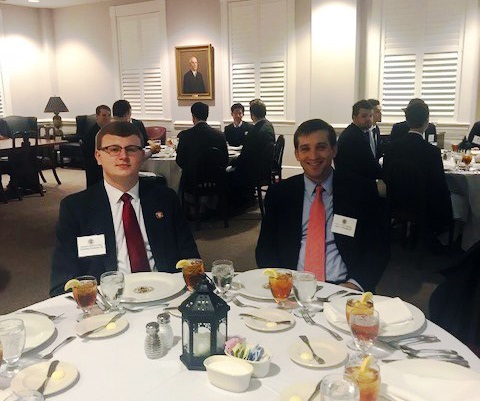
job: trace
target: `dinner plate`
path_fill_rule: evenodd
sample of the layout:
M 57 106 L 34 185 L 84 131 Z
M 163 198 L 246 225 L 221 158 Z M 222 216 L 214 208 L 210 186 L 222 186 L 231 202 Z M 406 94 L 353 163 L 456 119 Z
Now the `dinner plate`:
M 138 303 L 155 301 L 171 297 L 182 291 L 185 286 L 185 283 L 182 274 L 175 274 L 159 272 L 143 272 L 139 273 L 131 274 L 125 276 L 125 287 L 122 299 L 122 302 L 134 303 Z
M 45 316 L 33 314 L 16 313 L 7 315 L 0 316 L 0 320 L 12 319 L 14 318 L 23 320 L 26 332 L 26 338 L 24 352 L 31 350 L 45 343 L 51 338 L 55 331 L 55 326 L 53 322 Z
M 295 323 L 295 319 L 290 313 L 283 310 L 277 309 L 269 309 L 265 308 L 263 309 L 257 309 L 251 312 L 251 314 L 262 318 L 268 319 L 271 322 L 267 322 L 248 317 L 243 317 L 245 324 L 249 327 L 255 330 L 266 332 L 274 332 L 286 330 L 292 327 Z M 272 324 L 273 322 L 278 321 L 286 321 L 290 321 L 290 324 Z
M 300 339 L 291 345 L 288 352 L 291 360 L 300 365 L 312 368 L 327 368 L 342 364 L 347 359 L 347 352 L 344 344 L 337 341 L 328 340 L 321 338 L 309 338 L 310 344 L 317 355 L 321 357 L 325 362 L 325 364 L 318 364 L 313 358 L 310 350 L 306 344 Z M 308 355 L 312 358 L 306 359 L 302 358 L 302 355 Z
M 35 390 L 39 388 L 45 379 L 51 362 L 49 361 L 32 365 L 22 370 L 12 379 L 11 388 L 16 392 L 24 390 Z M 62 378 L 56 379 L 53 376 L 47 383 L 44 393 L 45 397 L 67 389 L 75 383 L 78 376 L 78 369 L 73 365 L 66 362 L 60 361 L 55 371 L 63 371 L 64 374 Z
M 76 325 L 75 328 L 77 335 L 81 335 L 87 331 L 92 330 L 105 324 L 114 317 L 116 313 L 110 313 L 106 314 L 97 315 L 80 320 Z M 128 327 L 128 322 L 125 316 L 120 316 L 112 325 L 88 336 L 88 338 L 103 338 L 113 336 L 122 332 Z
M 412 333 L 420 329 L 425 324 L 425 315 L 420 309 L 413 305 L 404 301 L 405 304 L 414 318 L 409 321 L 397 324 L 389 324 L 388 326 L 380 325 L 379 337 L 391 337 L 404 335 Z M 324 313 L 327 320 L 330 324 L 349 333 L 350 329 L 346 321 L 346 317 L 343 316 L 342 320 L 336 321 L 329 314 Z M 348 298 L 343 297 L 332 300 L 330 304 L 338 309 L 345 310 L 345 305 Z M 373 300 L 374 304 L 379 301 L 389 299 L 389 297 L 384 296 L 374 295 Z
M 274 300 L 269 287 L 269 277 L 262 273 L 267 269 L 255 269 L 240 273 L 234 278 L 233 282 L 238 285 L 239 289 L 238 292 L 243 295 L 249 297 L 256 299 L 265 300 Z

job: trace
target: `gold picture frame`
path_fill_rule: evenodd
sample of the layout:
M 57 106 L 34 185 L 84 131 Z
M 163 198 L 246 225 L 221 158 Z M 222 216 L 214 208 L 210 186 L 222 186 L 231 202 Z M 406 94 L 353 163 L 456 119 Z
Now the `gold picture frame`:
M 177 100 L 214 100 L 214 58 L 213 47 L 210 45 L 201 45 L 197 46 L 189 46 L 175 47 L 176 55 L 177 96 Z

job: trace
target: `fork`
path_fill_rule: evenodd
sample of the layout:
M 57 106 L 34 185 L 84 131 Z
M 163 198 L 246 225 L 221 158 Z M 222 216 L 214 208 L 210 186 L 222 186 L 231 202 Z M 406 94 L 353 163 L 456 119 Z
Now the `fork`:
M 343 341 L 343 338 L 337 333 L 318 323 L 314 321 L 310 314 L 305 310 L 300 310 L 302 316 L 306 322 L 306 323 L 310 325 L 314 325 L 319 327 L 326 331 L 333 336 L 336 340 L 341 341 Z
M 349 291 L 347 290 L 340 290 L 326 297 L 317 297 L 317 300 L 321 302 L 329 302 L 330 298 L 334 296 L 336 296 L 347 293 Z
M 35 314 L 44 316 L 53 321 L 54 320 L 63 315 L 65 314 L 63 313 L 59 315 L 51 315 L 44 312 L 39 311 L 30 309 L 25 309 L 20 312 L 31 314 Z
M 235 296 L 232 300 L 235 305 L 241 307 L 248 307 L 257 309 L 261 309 L 258 306 L 250 305 L 244 303 L 236 297 Z
M 320 390 L 322 383 L 323 379 L 317 383 L 317 384 L 314 391 L 313 392 L 307 400 L 308 401 L 313 401 L 320 391 Z
M 405 345 L 400 345 L 400 349 L 405 353 L 409 355 L 416 356 L 421 356 L 422 354 L 439 355 L 446 356 L 446 357 L 450 356 L 455 357 L 459 356 L 458 352 L 454 350 L 448 349 L 415 349 Z
M 303 335 L 299 335 L 300 339 L 306 344 L 312 353 L 312 355 L 316 362 L 321 365 L 324 364 L 325 364 L 325 362 L 321 357 L 317 355 L 311 346 L 307 336 Z

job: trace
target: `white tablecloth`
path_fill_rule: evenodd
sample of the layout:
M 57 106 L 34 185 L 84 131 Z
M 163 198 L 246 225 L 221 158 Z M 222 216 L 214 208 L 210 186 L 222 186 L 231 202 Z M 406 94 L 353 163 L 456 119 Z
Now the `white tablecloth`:
M 289 359 L 288 346 L 297 341 L 300 334 L 305 334 L 311 339 L 316 338 L 332 340 L 328 333 L 317 327 L 307 325 L 301 318 L 295 317 L 296 323 L 292 328 L 285 331 L 269 333 L 249 329 L 237 315 L 241 312 L 248 312 L 248 308 L 240 308 L 230 303 L 231 310 L 228 315 L 228 335 L 243 335 L 252 343 L 257 343 L 269 349 L 273 355 L 270 375 L 261 379 L 252 379 L 248 390 L 241 394 L 227 392 L 211 385 L 204 371 L 188 371 L 179 358 L 181 351 L 181 319 L 173 316 L 171 322 L 175 337 L 174 347 L 162 359 L 150 360 L 144 354 L 145 324 L 154 321 L 163 308 L 149 309 L 136 313 L 126 312 L 130 327 L 122 334 L 109 338 L 85 341 L 78 338 L 56 352 L 55 358 L 76 365 L 80 374 L 78 382 L 71 389 L 50 398 L 56 401 L 86 400 L 93 401 L 156 401 L 161 400 L 184 401 L 195 399 L 209 401 L 240 400 L 271 401 L 278 400 L 281 391 L 297 383 L 316 383 L 326 374 L 343 372 L 343 365 L 330 369 L 311 369 L 300 366 Z M 55 338 L 27 355 L 32 358 L 35 353 L 43 354 L 66 337 L 75 334 L 76 317 L 80 314 L 76 304 L 62 295 L 36 304 L 29 308 L 56 315 L 64 313 L 63 317 L 55 321 L 57 332 Z M 480 372 L 480 361 L 467 347 L 441 328 L 428 321 L 422 333 L 439 336 L 441 343 L 425 344 L 421 348 L 453 348 L 468 360 L 473 371 Z M 317 295 L 325 296 L 338 290 L 336 286 L 327 284 Z M 246 302 L 271 308 L 276 307 L 273 302 L 242 299 Z M 405 355 L 398 351 L 387 357 L 393 359 L 405 359 Z M 321 312 L 315 316 L 315 320 L 329 326 Z M 177 305 L 189 294 L 184 294 L 177 299 L 170 301 L 170 305 Z M 334 329 L 344 337 L 343 346 L 350 340 L 350 335 Z
M 178 165 L 176 162 L 176 155 L 166 157 L 162 151 L 159 155 L 154 155 L 145 161 L 141 167 L 141 171 L 145 171 L 152 172 L 156 174 L 161 174 L 166 178 L 168 186 L 178 192 L 182 173 L 182 169 Z

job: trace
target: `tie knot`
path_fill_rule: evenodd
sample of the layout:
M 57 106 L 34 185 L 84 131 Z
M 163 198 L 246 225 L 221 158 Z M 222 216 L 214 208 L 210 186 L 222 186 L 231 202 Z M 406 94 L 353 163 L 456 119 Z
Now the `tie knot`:
M 315 192 L 317 196 L 321 194 L 322 193 L 324 189 L 321 185 L 317 185 L 315 189 Z
M 132 198 L 132 196 L 130 194 L 126 193 L 124 193 L 121 197 L 120 199 L 125 203 L 130 203 L 130 201 Z

